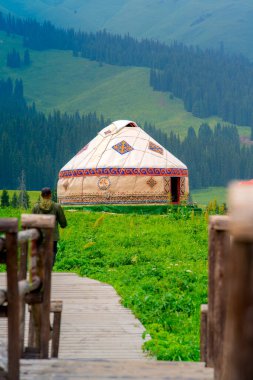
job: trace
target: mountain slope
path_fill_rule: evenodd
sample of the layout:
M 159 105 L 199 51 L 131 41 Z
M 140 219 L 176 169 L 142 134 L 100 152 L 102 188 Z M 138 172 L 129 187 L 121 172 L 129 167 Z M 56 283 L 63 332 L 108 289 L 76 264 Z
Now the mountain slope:
M 132 119 L 143 123 L 147 121 L 153 123 L 158 127 L 167 132 L 172 130 L 184 137 L 190 125 L 196 128 L 205 121 L 212 125 L 216 124 L 221 119 L 217 118 L 200 119 L 185 111 L 181 100 L 174 98 L 168 94 L 153 90 L 149 85 L 149 69 L 143 68 L 113 66 L 90 61 L 82 58 L 73 57 L 71 51 L 58 51 L 54 50 L 46 51 L 30 51 L 32 63 L 30 67 L 11 69 L 6 66 L 6 57 L 8 52 L 15 48 L 22 56 L 24 51 L 22 44 L 22 38 L 15 36 L 11 37 L 0 31 L 0 62 L 1 78 L 11 77 L 13 79 L 22 78 L 24 85 L 26 99 L 30 102 L 35 101 L 38 109 L 47 112 L 58 109 L 64 112 L 74 112 L 87 113 L 96 111 L 98 115 L 102 113 L 105 117 L 113 120 L 120 119 Z M 251 129 L 240 127 L 241 134 L 249 135 Z
M 224 46 L 227 51 L 240 52 L 253 59 L 252 35 L 253 29 L 252 19 L 253 13 L 253 3 L 249 0 L 241 2 L 234 0 L 115 0 L 88 0 L 84 1 L 76 0 L 39 0 L 35 1 L 27 0 L 8 0 L 8 5 L 5 0 L 0 0 L 0 10 L 13 13 L 20 16 L 28 16 L 35 17 L 39 20 L 47 19 L 58 25 L 93 31 L 105 28 L 110 32 L 123 34 L 128 33 L 139 38 L 145 37 L 157 39 L 167 42 L 177 40 L 189 44 L 214 47 Z

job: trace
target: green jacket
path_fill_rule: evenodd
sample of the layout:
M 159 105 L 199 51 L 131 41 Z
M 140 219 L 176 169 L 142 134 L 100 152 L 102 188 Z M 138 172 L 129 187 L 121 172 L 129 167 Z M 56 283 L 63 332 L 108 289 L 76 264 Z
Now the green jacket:
M 42 201 L 38 203 L 33 207 L 32 212 L 34 214 L 48 214 L 55 215 L 56 217 L 56 223 L 54 231 L 54 241 L 58 241 L 60 237 L 59 236 L 59 231 L 58 224 L 62 227 L 60 228 L 65 228 L 67 225 L 67 221 L 63 210 L 60 204 L 54 202 L 50 200 L 43 200 L 42 198 Z

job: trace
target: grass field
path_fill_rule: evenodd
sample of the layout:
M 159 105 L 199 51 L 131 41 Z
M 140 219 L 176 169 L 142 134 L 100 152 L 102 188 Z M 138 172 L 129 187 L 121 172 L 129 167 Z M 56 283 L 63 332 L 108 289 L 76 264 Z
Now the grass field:
M 131 309 L 144 325 L 146 333 L 150 334 L 152 339 L 145 344 L 144 349 L 151 355 L 161 360 L 199 360 L 199 343 L 200 305 L 207 302 L 207 224 L 204 216 L 195 216 L 190 212 L 175 212 L 164 215 L 118 215 L 76 211 L 66 211 L 68 227 L 62 231 L 55 271 L 70 271 L 111 284 L 122 298 L 123 305 Z M 0 217 L 7 216 L 19 216 L 21 211 L 10 209 L 0 209 Z
M 32 65 L 27 68 L 11 69 L 6 66 L 6 57 L 8 52 L 15 48 L 23 56 L 22 38 L 18 37 L 11 37 L 0 31 L 0 78 L 22 78 L 24 83 L 25 95 L 29 102 L 35 101 L 38 109 L 47 112 L 58 109 L 64 112 L 76 112 L 87 113 L 96 111 L 98 115 L 102 114 L 111 120 L 124 119 L 134 120 L 142 123 L 146 121 L 153 123 L 164 131 L 168 132 L 172 130 L 184 136 L 190 126 L 197 128 L 205 121 L 212 126 L 221 120 L 217 118 L 200 119 L 185 111 L 181 100 L 175 98 L 171 100 L 169 94 L 153 91 L 149 85 L 149 69 L 129 67 L 122 67 L 107 65 L 103 65 L 80 58 L 73 57 L 71 51 L 30 51 Z M 246 127 L 240 127 L 239 130 L 241 135 L 250 136 L 250 129 Z
M 208 205 L 209 202 L 212 201 L 216 200 L 219 204 L 226 203 L 227 192 L 227 188 L 223 187 L 211 187 L 209 188 L 196 190 L 192 190 L 191 193 L 192 200 L 193 202 L 198 204 L 200 207 Z M 35 204 L 38 200 L 40 195 L 40 191 L 28 191 L 28 192 L 30 199 L 31 206 Z M 10 199 L 12 198 L 14 191 L 16 192 L 17 196 L 18 196 L 19 191 L 17 190 L 8 190 L 9 195 Z M 1 189 L 0 192 L 0 196 L 1 198 L 2 191 Z
M 216 200 L 219 204 L 226 203 L 227 201 L 227 188 L 225 187 L 211 187 L 209 188 L 197 190 L 192 190 L 191 192 L 192 200 L 202 207 L 202 205 L 206 205 L 211 201 Z

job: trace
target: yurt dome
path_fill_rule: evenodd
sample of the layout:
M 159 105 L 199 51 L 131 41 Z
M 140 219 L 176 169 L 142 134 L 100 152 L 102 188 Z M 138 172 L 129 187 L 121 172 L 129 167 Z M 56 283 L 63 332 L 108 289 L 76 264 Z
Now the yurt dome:
M 118 120 L 101 130 L 96 137 L 86 145 L 60 170 L 57 191 L 59 202 L 63 204 L 115 204 L 124 203 L 128 204 L 151 203 L 179 203 L 188 198 L 189 188 L 187 167 L 178 159 L 156 141 L 134 122 L 126 120 Z

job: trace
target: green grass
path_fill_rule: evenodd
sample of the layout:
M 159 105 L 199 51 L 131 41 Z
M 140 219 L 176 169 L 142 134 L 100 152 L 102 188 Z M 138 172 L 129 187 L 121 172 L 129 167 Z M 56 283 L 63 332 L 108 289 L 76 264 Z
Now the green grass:
M 211 201 L 216 200 L 219 204 L 226 203 L 227 201 L 227 188 L 225 187 L 211 187 L 209 188 L 196 190 L 192 190 L 191 192 L 192 200 L 202 207 L 202 205 L 206 205 Z
M 153 123 L 164 131 L 168 132 L 172 130 L 184 137 L 190 125 L 197 129 L 201 123 L 206 122 L 212 126 L 222 121 L 218 118 L 200 119 L 185 111 L 181 100 L 175 98 L 171 100 L 169 94 L 153 91 L 149 85 L 149 69 L 141 68 L 112 66 L 105 64 L 101 66 L 97 63 L 80 58 L 73 57 L 71 51 L 30 51 L 32 65 L 28 68 L 11 69 L 6 66 L 6 55 L 13 47 L 23 55 L 22 39 L 18 37 L 10 37 L 1 31 L 0 36 L 0 58 L 1 78 L 22 78 L 24 83 L 25 95 L 29 103 L 35 101 L 38 109 L 47 113 L 57 108 L 63 112 L 75 113 L 77 110 L 81 113 L 97 112 L 112 120 L 123 119 L 135 120 L 141 123 L 145 121 Z M 250 137 L 250 128 L 240 127 L 240 133 Z
M 120 215 L 77 211 L 67 212 L 68 227 L 62 231 L 57 260 L 55 267 L 56 271 L 70 271 L 111 284 L 122 298 L 123 305 L 131 309 L 143 324 L 151 338 L 144 346 L 144 350 L 151 355 L 161 360 L 199 360 L 199 345 L 200 305 L 207 302 L 207 227 L 205 217 L 201 216 L 195 216 L 191 213 L 172 212 L 167 215 Z M 20 210 L 0 209 L 0 217 L 7 216 L 19 216 Z
M 143 205 L 135 205 L 121 204 L 119 205 L 113 204 L 111 205 L 95 205 L 65 206 L 64 208 L 67 210 L 90 211 L 95 212 L 105 212 L 121 214 L 128 214 L 151 215 L 161 215 L 178 212 L 179 213 L 191 212 L 193 211 L 196 215 L 203 212 L 203 210 L 195 206 L 189 205 L 168 205 L 164 204 L 154 205 L 147 204 Z

